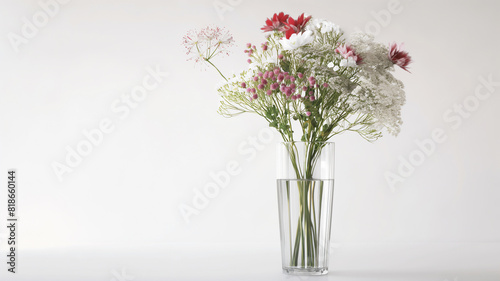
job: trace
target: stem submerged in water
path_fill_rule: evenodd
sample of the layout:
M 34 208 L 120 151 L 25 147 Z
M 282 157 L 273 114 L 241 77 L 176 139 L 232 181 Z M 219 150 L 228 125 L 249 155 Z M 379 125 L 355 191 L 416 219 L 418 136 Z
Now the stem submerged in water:
M 296 267 L 299 266 L 308 268 L 317 266 L 320 254 L 319 238 L 320 232 L 321 212 L 323 192 L 323 182 L 320 183 L 319 189 L 319 210 L 316 212 L 315 195 L 316 186 L 313 177 L 315 165 L 318 157 L 324 144 L 307 143 L 302 167 L 300 164 L 299 152 L 294 142 L 286 149 L 288 149 L 290 160 L 297 178 L 297 185 L 299 197 L 299 214 L 295 236 L 295 242 L 292 251 L 292 245 L 290 242 L 290 251 L 291 253 L 290 266 Z M 316 220 L 316 213 L 319 213 L 319 220 Z

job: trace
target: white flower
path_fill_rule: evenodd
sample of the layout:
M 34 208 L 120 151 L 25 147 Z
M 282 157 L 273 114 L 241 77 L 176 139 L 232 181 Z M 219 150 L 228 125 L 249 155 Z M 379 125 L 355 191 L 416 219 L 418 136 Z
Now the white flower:
M 312 18 L 306 27 L 306 30 L 310 30 L 313 31 L 317 30 L 324 34 L 330 32 L 334 31 L 336 33 L 340 33 L 340 27 L 332 22 L 321 19 Z
M 331 68 L 335 71 L 338 71 L 339 70 L 339 66 L 335 65 L 333 62 L 331 62 L 327 64 L 327 67 Z
M 356 59 L 355 61 L 354 57 L 349 57 L 346 59 L 342 59 L 339 64 L 342 67 L 354 67 L 358 64 L 356 64 Z
M 279 40 L 284 50 L 293 50 L 308 44 L 312 43 L 314 40 L 314 36 L 312 31 L 308 30 L 300 34 L 292 34 L 289 39 L 284 38 L 284 39 Z

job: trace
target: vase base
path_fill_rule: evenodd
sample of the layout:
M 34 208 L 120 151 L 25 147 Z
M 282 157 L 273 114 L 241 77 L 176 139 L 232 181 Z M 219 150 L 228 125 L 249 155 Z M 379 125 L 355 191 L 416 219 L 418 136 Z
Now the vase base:
M 289 267 L 285 268 L 284 266 L 283 271 L 284 274 L 295 275 L 324 275 L 328 274 L 328 267 L 316 268 L 301 268 Z

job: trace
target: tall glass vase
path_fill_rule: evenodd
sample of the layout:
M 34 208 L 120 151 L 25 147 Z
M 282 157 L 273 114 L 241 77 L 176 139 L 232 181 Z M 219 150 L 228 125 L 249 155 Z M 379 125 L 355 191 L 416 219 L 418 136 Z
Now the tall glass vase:
M 334 143 L 328 142 L 286 142 L 279 145 L 277 151 L 278 166 L 277 171 L 277 180 L 279 211 L 282 258 L 283 272 L 289 274 L 312 275 L 322 275 L 328 273 L 328 263 L 333 203 L 334 179 Z

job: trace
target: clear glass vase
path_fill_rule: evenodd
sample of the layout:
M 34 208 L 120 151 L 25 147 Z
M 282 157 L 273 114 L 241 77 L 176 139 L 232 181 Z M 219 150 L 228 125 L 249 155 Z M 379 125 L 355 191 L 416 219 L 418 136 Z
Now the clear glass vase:
M 299 142 L 286 142 L 279 145 L 277 151 L 278 166 L 277 171 L 277 180 L 279 211 L 283 273 L 302 275 L 322 275 L 328 273 L 328 263 L 333 203 L 334 179 L 334 143 L 328 142 L 317 143 Z

